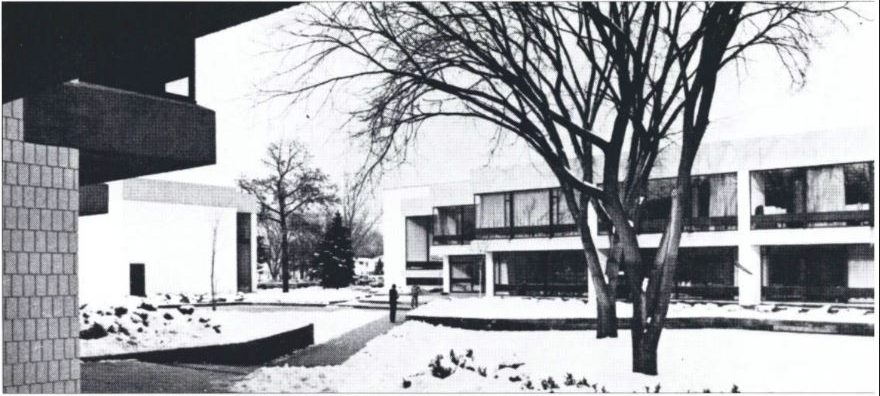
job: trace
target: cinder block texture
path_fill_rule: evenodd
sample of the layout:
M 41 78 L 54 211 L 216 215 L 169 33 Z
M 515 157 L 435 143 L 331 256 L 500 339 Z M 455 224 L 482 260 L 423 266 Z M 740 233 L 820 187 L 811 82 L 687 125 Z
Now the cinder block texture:
M 2 223 L 3 253 L 3 393 L 74 393 L 79 391 L 78 328 L 76 249 L 78 214 L 78 149 L 40 145 L 24 142 L 22 112 L 23 100 L 16 100 L 3 104 L 2 142 L 3 158 L 3 219 Z

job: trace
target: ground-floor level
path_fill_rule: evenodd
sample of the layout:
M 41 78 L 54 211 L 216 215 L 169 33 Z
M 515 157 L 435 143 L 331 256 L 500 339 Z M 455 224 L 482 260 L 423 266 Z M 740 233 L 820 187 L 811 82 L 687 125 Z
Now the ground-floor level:
M 686 299 L 735 300 L 747 305 L 768 301 L 839 302 L 864 302 L 873 300 L 875 261 L 873 244 L 825 244 L 820 245 L 705 246 L 681 248 L 675 278 L 674 298 Z M 590 282 L 583 252 L 579 250 L 532 250 L 528 251 L 497 251 L 480 254 L 446 255 L 432 266 L 433 271 L 422 270 L 419 277 L 407 277 L 406 285 L 442 285 L 444 293 L 471 293 L 489 295 L 565 296 L 586 296 L 590 294 Z M 618 298 L 627 299 L 629 294 L 625 270 L 621 269 L 619 286 L 617 290 Z M 656 249 L 642 249 L 643 263 L 652 263 Z M 600 250 L 602 258 L 608 251 Z

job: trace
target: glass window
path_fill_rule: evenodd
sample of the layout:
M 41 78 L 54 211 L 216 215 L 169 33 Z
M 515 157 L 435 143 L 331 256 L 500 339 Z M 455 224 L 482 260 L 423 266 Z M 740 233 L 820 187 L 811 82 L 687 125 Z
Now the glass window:
M 513 194 L 514 226 L 526 226 L 549 225 L 549 216 L 550 212 L 549 201 L 549 192 L 546 190 L 539 191 L 517 192 Z
M 845 200 L 846 210 L 869 210 L 871 201 L 872 175 L 872 168 L 869 163 L 859 163 L 857 164 L 850 164 L 844 165 L 845 183 Z
M 479 228 L 500 228 L 508 226 L 507 211 L 507 194 L 488 194 L 480 196 L 477 212 L 477 223 Z
M 429 229 L 430 221 L 430 217 L 408 217 L 406 220 L 406 261 L 422 262 L 429 261 L 429 256 L 430 234 Z

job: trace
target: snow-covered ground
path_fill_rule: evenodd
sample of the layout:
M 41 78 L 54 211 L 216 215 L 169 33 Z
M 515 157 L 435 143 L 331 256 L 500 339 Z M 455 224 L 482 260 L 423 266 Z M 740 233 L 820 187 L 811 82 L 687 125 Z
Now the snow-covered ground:
M 82 309 L 80 317 L 80 328 L 86 330 L 97 324 L 109 332 L 106 336 L 95 339 L 80 339 L 80 355 L 85 357 L 188 347 L 246 342 L 299 328 L 314 323 L 315 344 L 320 344 L 383 316 L 383 312 L 359 310 L 343 308 L 320 310 L 308 310 L 292 308 L 222 307 L 214 311 L 207 307 L 194 308 L 192 314 L 183 313 L 188 309 L 160 309 L 153 311 L 139 307 L 143 300 L 129 299 L 124 304 L 91 307 L 87 305 Z M 125 308 L 125 312 L 117 310 L 118 306 Z
M 734 330 L 664 330 L 659 351 L 659 376 L 648 376 L 631 373 L 629 331 L 622 330 L 618 338 L 597 340 L 593 331 L 539 331 L 517 332 L 463 330 L 410 321 L 369 342 L 361 351 L 339 366 L 306 368 L 298 367 L 262 368 L 232 387 L 235 392 L 483 392 L 550 391 L 550 378 L 559 388 L 553 391 L 602 392 L 654 391 L 658 384 L 661 392 L 732 392 L 867 392 L 872 390 L 877 367 L 871 362 L 876 344 L 871 337 L 783 333 Z M 445 379 L 434 376 L 429 364 L 441 355 L 438 376 L 451 369 Z M 451 363 L 450 351 L 464 368 Z
M 314 286 L 304 288 L 292 289 L 287 293 L 283 293 L 281 289 L 264 289 L 244 295 L 244 301 L 252 303 L 280 303 L 303 304 L 324 305 L 353 300 L 368 296 L 370 292 L 361 288 L 356 289 L 351 287 L 337 289 Z
M 513 297 L 504 297 L 445 298 L 439 298 L 408 313 L 422 316 L 503 319 L 547 319 L 592 318 L 596 317 L 596 305 L 580 299 Z M 859 308 L 842 308 L 825 305 L 815 308 L 767 304 L 761 305 L 754 308 L 746 308 L 733 303 L 721 305 L 716 303 L 689 303 L 675 302 L 670 305 L 668 317 L 714 317 L 793 320 L 857 323 L 873 323 L 875 318 L 873 309 Z M 629 303 L 617 302 L 617 317 L 631 317 L 632 307 Z
M 312 287 L 292 288 L 285 294 L 280 288 L 266 289 L 260 289 L 251 293 L 221 294 L 214 296 L 218 302 L 241 302 L 257 304 L 323 305 L 328 305 L 363 298 L 375 293 L 378 289 L 373 289 L 366 287 L 326 288 L 318 286 L 310 286 Z M 195 304 L 208 304 L 211 300 L 210 295 L 206 294 L 161 293 L 147 297 L 150 302 L 160 305 Z

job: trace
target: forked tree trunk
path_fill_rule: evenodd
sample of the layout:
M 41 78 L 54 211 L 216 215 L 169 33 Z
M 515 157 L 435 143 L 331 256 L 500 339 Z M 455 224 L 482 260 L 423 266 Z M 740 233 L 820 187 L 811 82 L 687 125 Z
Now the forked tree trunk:
M 686 154 L 682 156 L 675 188 L 672 193 L 669 222 L 663 235 L 651 270 L 648 276 L 649 280 L 647 290 L 633 291 L 632 345 L 633 371 L 654 376 L 658 373 L 657 352 L 660 337 L 666 318 L 674 284 L 674 276 L 677 264 L 679 247 L 682 233 L 684 209 L 687 205 L 690 188 L 690 176 L 693 157 Z M 640 298 L 635 300 L 637 294 Z

